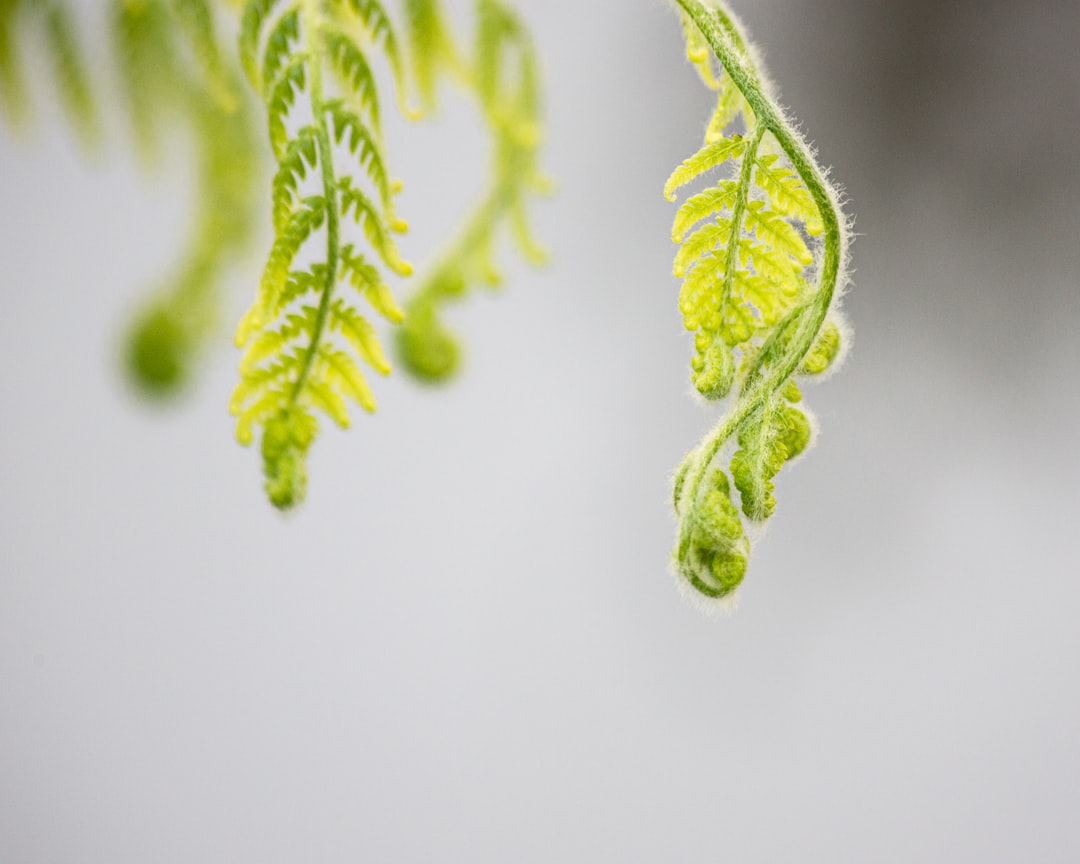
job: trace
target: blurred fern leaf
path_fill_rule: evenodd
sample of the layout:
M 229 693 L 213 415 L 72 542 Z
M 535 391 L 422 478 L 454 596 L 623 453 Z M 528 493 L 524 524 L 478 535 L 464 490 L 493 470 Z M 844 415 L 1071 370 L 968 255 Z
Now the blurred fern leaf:
M 451 377 L 460 365 L 461 347 L 442 320 L 442 309 L 446 303 L 463 297 L 473 285 L 498 286 L 502 274 L 492 258 L 499 232 L 506 227 L 525 260 L 536 267 L 545 263 L 548 255 L 532 234 L 527 211 L 530 195 L 550 193 L 551 183 L 539 169 L 539 152 L 542 141 L 542 113 L 537 56 L 533 42 L 520 16 L 501 0 L 476 0 L 476 37 L 472 57 L 466 57 L 455 46 L 439 0 L 408 0 L 412 63 L 425 105 L 435 107 L 437 78 L 443 73 L 459 81 L 477 98 L 494 145 L 488 189 L 444 254 L 430 267 L 406 305 L 405 325 L 398 332 L 398 349 L 404 365 L 419 380 L 436 383 Z

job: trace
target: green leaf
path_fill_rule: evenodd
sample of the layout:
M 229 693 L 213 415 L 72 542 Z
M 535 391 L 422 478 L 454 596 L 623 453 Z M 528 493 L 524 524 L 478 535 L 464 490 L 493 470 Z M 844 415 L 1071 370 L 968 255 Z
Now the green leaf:
M 241 63 L 250 83 L 255 90 L 261 92 L 263 86 L 259 69 L 258 50 L 260 35 L 267 17 L 278 0 L 247 0 L 242 18 L 239 42 Z
M 676 190 L 698 178 L 703 174 L 723 164 L 729 160 L 740 157 L 746 149 L 746 142 L 740 135 L 729 138 L 723 138 L 715 142 L 709 143 L 695 154 L 684 161 L 671 175 L 665 185 L 664 194 L 669 201 L 676 201 Z
M 299 55 L 289 61 L 275 81 L 271 83 L 267 102 L 269 135 L 276 159 L 281 160 L 287 148 L 288 140 L 286 120 L 298 94 L 302 92 L 306 85 L 306 57 Z
M 324 33 L 324 39 L 327 49 L 327 58 L 347 88 L 353 100 L 368 116 L 375 131 L 380 128 L 380 111 L 378 93 L 374 74 L 363 53 L 350 38 L 336 29 L 330 28 Z
M 269 32 L 263 54 L 260 80 L 271 89 L 280 79 L 282 69 L 297 56 L 297 44 L 299 40 L 299 29 L 300 15 L 299 8 L 291 8 L 279 17 Z
M 733 206 L 738 193 L 738 183 L 733 180 L 723 180 L 719 184 L 691 197 L 679 208 L 672 230 L 672 240 L 677 243 L 681 243 L 689 230 L 700 221 Z
M 301 182 L 306 178 L 309 170 L 314 170 L 317 166 L 317 157 L 316 130 L 309 125 L 299 130 L 296 137 L 290 141 L 278 164 L 278 169 L 272 183 L 272 205 L 274 229 L 278 234 L 285 231 L 294 212 Z
M 821 218 L 813 199 L 802 180 L 790 167 L 775 165 L 780 157 L 774 154 L 758 155 L 756 164 L 755 181 L 767 194 L 770 202 L 775 211 L 787 217 L 797 218 L 805 223 L 809 234 L 818 236 L 823 230 Z
M 731 466 L 732 476 L 741 496 L 743 513 L 752 520 L 761 521 L 772 515 L 776 505 L 772 480 L 786 461 L 794 459 L 804 451 L 810 441 L 811 427 L 808 419 L 802 411 L 781 399 L 775 399 L 758 415 L 748 420 L 738 437 L 740 448 L 732 457 Z
M 388 267 L 399 275 L 407 276 L 412 274 L 412 266 L 402 258 L 390 234 L 391 227 L 400 230 L 401 223 L 395 223 L 390 226 L 385 225 L 375 206 L 365 194 L 351 184 L 351 178 L 346 177 L 339 182 L 339 189 L 342 215 L 348 217 L 351 213 L 356 222 L 361 226 L 370 243 Z
M 840 353 L 842 342 L 841 330 L 835 321 L 827 321 L 811 348 L 800 365 L 798 371 L 802 375 L 818 375 L 830 368 Z
M 359 116 L 349 109 L 339 100 L 330 100 L 325 105 L 325 110 L 330 117 L 333 138 L 339 144 L 347 139 L 349 152 L 358 158 L 359 163 L 373 182 L 377 191 L 381 202 L 388 214 L 392 214 L 392 194 L 390 180 L 386 170 L 380 144 L 374 135 L 363 123 Z M 394 230 L 406 230 L 407 226 L 393 219 Z

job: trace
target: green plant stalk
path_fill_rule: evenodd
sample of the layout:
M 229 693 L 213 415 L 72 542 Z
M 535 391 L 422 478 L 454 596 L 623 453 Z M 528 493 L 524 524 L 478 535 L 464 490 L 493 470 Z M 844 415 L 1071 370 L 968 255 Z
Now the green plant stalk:
M 314 117 L 318 155 L 326 203 L 327 233 L 326 282 L 322 294 L 313 331 L 298 375 L 290 394 L 288 409 L 292 408 L 302 392 L 321 342 L 338 273 L 340 244 L 340 217 L 337 204 L 337 190 L 332 159 L 332 150 L 324 106 L 321 57 L 316 43 L 319 30 L 317 0 L 304 0 L 302 8 L 306 50 L 311 58 L 310 71 L 311 104 Z
M 680 525 L 677 560 L 685 560 L 692 538 L 691 505 L 703 491 L 703 481 L 716 454 L 748 418 L 764 408 L 770 397 L 786 383 L 810 349 L 825 320 L 835 295 L 846 244 L 846 236 L 839 217 L 835 196 L 805 144 L 786 122 L 780 109 L 765 92 L 751 67 L 744 40 L 731 19 L 721 11 L 707 7 L 699 0 L 672 0 L 698 28 L 731 79 L 753 111 L 758 130 L 770 132 L 804 182 L 818 209 L 823 223 L 824 249 L 817 287 L 807 303 L 795 308 L 757 354 L 732 409 L 688 457 L 691 461 L 679 498 Z M 793 326 L 796 330 L 790 347 L 764 375 L 759 374 L 763 363 L 773 355 L 769 349 Z M 696 588 L 707 594 L 718 593 L 688 573 Z
M 722 299 L 721 306 L 726 305 L 729 299 L 727 295 L 733 283 L 738 259 L 738 248 L 748 198 L 749 186 L 757 152 L 765 132 L 765 125 L 758 123 L 755 127 L 750 141 L 744 154 L 741 167 L 738 190 L 732 211 L 731 224 L 727 246 L 728 252 L 725 264 L 725 275 L 724 279 L 725 295 Z

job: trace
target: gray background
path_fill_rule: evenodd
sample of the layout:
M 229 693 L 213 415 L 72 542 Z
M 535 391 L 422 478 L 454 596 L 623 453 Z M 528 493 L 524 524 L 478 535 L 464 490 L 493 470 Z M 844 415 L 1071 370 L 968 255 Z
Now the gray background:
M 190 397 L 174 410 L 152 410 L 131 396 L 118 373 L 117 334 L 182 237 L 190 166 L 178 141 L 175 173 L 145 183 L 120 141 L 89 171 L 53 111 L 43 110 L 30 137 L 0 141 L 0 818 L 0 862 L 36 862 L 988 862 L 1080 860 L 1080 582 L 1077 563 L 1080 198 L 1080 8 L 1074 3 L 876 3 L 841 0 L 739 2 L 791 109 L 846 189 L 856 221 L 854 286 L 845 302 L 858 338 L 844 373 L 807 393 L 822 428 L 815 452 L 779 479 L 779 510 L 756 554 L 735 615 L 707 617 L 681 597 L 666 567 L 673 533 L 669 473 L 714 418 L 688 396 L 689 337 L 680 329 L 663 179 L 699 142 L 710 100 L 684 62 L 675 17 L 659 2 L 521 0 L 546 59 L 550 126 L 546 160 L 560 194 L 537 208 L 539 232 L 557 255 L 551 270 L 537 275 L 514 263 L 505 294 L 472 298 L 453 313 L 470 346 L 466 375 L 444 392 L 378 380 L 379 415 L 323 435 L 312 455 L 310 502 L 285 520 L 263 502 L 257 454 L 236 447 L 225 408 L 237 360 L 224 337 Z M 418 260 L 447 232 L 481 178 L 486 149 L 471 105 L 453 95 L 439 124 L 389 130 L 396 171 L 409 182 L 399 208 L 415 227 L 403 248 Z M 265 237 L 231 289 L 230 316 L 244 308 Z

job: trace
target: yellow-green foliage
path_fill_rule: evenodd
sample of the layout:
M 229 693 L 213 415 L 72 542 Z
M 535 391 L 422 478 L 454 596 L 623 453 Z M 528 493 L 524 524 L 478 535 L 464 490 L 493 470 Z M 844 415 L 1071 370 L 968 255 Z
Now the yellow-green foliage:
M 443 72 L 450 72 L 461 78 L 467 78 L 467 69 L 455 43 L 440 0 L 404 0 L 407 32 L 413 76 L 425 109 L 430 112 L 436 108 L 438 79 Z
M 423 106 L 434 108 L 440 77 L 453 76 L 475 94 L 495 142 L 491 187 L 446 256 L 430 269 L 410 304 L 410 322 L 399 332 L 409 368 L 428 379 L 448 375 L 456 363 L 458 346 L 437 320 L 441 303 L 477 282 L 494 284 L 499 278 L 491 259 L 497 229 L 507 224 L 529 261 L 544 257 L 526 227 L 525 194 L 545 187 L 535 163 L 540 140 L 540 102 L 535 53 L 521 21 L 503 0 L 476 0 L 477 37 L 467 60 L 455 44 L 440 0 L 400 0 L 410 52 L 408 65 L 384 0 L 109 0 L 111 52 L 137 153 L 147 166 L 160 167 L 176 154 L 172 143 L 178 133 L 194 142 L 197 165 L 193 222 L 185 249 L 134 320 L 126 344 L 127 369 L 144 394 L 170 396 L 189 380 L 196 359 L 220 325 L 220 284 L 253 233 L 259 163 L 251 96 L 262 102 L 274 166 L 269 205 L 273 237 L 253 302 L 235 332 L 244 353 L 231 403 L 240 442 L 250 444 L 261 431 L 268 497 L 279 507 L 291 507 L 305 495 L 305 455 L 317 435 L 319 414 L 347 427 L 350 402 L 372 412 L 376 403 L 362 366 L 386 376 L 391 370 L 368 310 L 395 324 L 405 318 L 386 282 L 388 273 L 406 278 L 412 269 L 398 251 L 396 236 L 407 228 L 394 209 L 399 186 L 390 176 L 383 140 L 378 65 L 390 69 L 402 113 L 418 117 L 407 105 L 408 74 Z M 0 0 L 0 108 L 15 123 L 25 120 L 30 108 L 20 60 L 39 45 L 47 51 L 65 111 L 87 144 L 96 142 L 100 129 L 90 81 L 66 0 Z M 225 47 L 220 34 L 239 25 L 238 50 Z
M 526 209 L 529 194 L 549 192 L 550 183 L 539 170 L 538 157 L 542 134 L 537 58 L 531 39 L 518 15 L 500 0 L 476 0 L 476 33 L 472 56 L 465 60 L 454 44 L 438 0 L 408 0 L 412 65 L 425 105 L 435 106 L 437 76 L 447 71 L 475 95 L 493 141 L 492 168 L 487 191 L 450 247 L 430 269 L 406 305 L 406 319 L 398 335 L 398 350 L 407 369 L 422 381 L 437 382 L 452 376 L 460 364 L 460 346 L 441 320 L 441 306 L 466 294 L 473 284 L 497 286 L 502 277 L 492 257 L 499 231 L 507 225 L 523 257 L 536 266 L 546 261 L 546 253 L 533 238 Z
M 379 100 L 369 61 L 372 47 L 379 49 L 400 81 L 403 70 L 393 25 L 379 0 L 251 0 L 245 8 L 240 38 L 242 63 L 250 82 L 265 103 L 277 171 L 271 185 L 275 235 L 255 300 L 237 328 L 236 344 L 246 348 L 230 409 L 237 417 L 237 439 L 248 445 L 262 426 L 267 495 L 278 508 L 289 508 L 304 498 L 307 478 L 304 458 L 318 430 L 317 411 L 344 428 L 350 423 L 347 399 L 370 413 L 376 404 L 358 359 L 382 375 L 390 372 L 374 330 L 353 303 L 365 297 L 375 309 L 393 322 L 401 319 L 378 265 L 403 277 L 412 270 L 399 254 L 393 235 L 407 229 L 393 209 L 397 185 L 389 177 L 380 129 Z M 342 281 L 357 291 L 336 298 L 335 294 Z M 356 239 L 346 244 L 346 231 Z
M 240 379 L 229 402 L 241 444 L 260 436 L 267 495 L 281 509 L 298 504 L 307 488 L 306 456 L 318 434 L 320 415 L 345 428 L 350 422 L 349 402 L 370 413 L 377 405 L 363 367 L 385 376 L 391 370 L 370 313 L 396 325 L 401 358 L 413 375 L 432 382 L 448 378 L 460 364 L 460 347 L 440 319 L 444 305 L 479 284 L 497 285 L 501 277 L 493 258 L 499 233 L 507 229 L 525 260 L 538 265 L 547 257 L 530 233 L 526 208 L 533 196 L 550 188 L 537 163 L 542 134 L 538 61 L 531 38 L 508 0 L 475 0 L 475 35 L 468 51 L 458 48 L 440 0 L 399 0 L 404 13 L 408 65 L 384 0 L 111 0 L 112 48 L 137 149 L 146 163 L 161 164 L 178 129 L 192 137 L 199 165 L 194 224 L 178 264 L 135 323 L 128 345 L 129 368 L 146 391 L 166 394 L 181 385 L 218 319 L 219 283 L 251 235 L 258 164 L 251 102 L 262 102 L 273 165 L 268 208 L 273 234 L 253 302 L 236 329 Z M 776 507 L 774 479 L 785 464 L 807 450 L 814 431 L 794 378 L 820 375 L 834 366 L 846 343 L 836 306 L 845 278 L 847 232 L 835 193 L 792 124 L 776 106 L 752 46 L 720 0 L 672 0 L 684 24 L 689 59 L 716 99 L 701 147 L 673 171 L 663 191 L 672 202 L 687 185 L 696 184 L 675 215 L 672 233 L 683 323 L 695 338 L 690 377 L 705 400 L 728 400 L 727 413 L 678 469 L 674 488 L 679 530 L 674 559 L 678 574 L 704 596 L 724 598 L 734 593 L 746 574 L 751 548 L 749 525 L 769 519 Z M 383 138 L 379 66 L 391 72 L 401 112 L 418 117 L 406 104 L 410 83 L 424 109 L 435 109 L 442 78 L 456 79 L 475 99 L 493 141 L 489 185 L 458 235 L 420 281 L 402 312 L 386 280 L 413 271 L 398 250 L 397 236 L 407 229 L 394 208 L 400 185 L 391 177 Z M 100 134 L 95 97 L 66 0 L 0 0 L 0 108 L 17 123 L 30 111 L 20 60 L 36 45 L 45 50 L 67 116 L 88 145 Z M 223 16 L 239 13 L 238 51 L 222 49 Z
M 69 8 L 63 0 L 0 0 L 0 106 L 15 123 L 25 122 L 29 109 L 21 62 L 22 30 L 34 31 L 41 37 L 51 65 L 58 95 L 72 126 L 88 147 L 96 144 L 100 134 L 98 118 L 88 72 L 82 54 Z
M 163 140 L 176 130 L 186 130 L 195 144 L 198 173 L 193 221 L 186 247 L 164 284 L 156 291 L 133 324 L 128 343 L 129 370 L 144 392 L 154 396 L 169 395 L 185 384 L 197 357 L 219 326 L 220 287 L 229 264 L 245 249 L 251 233 L 257 165 L 252 113 L 241 91 L 239 77 L 218 48 L 218 22 L 208 0 L 115 0 L 112 11 L 114 48 L 128 112 L 140 155 L 150 164 L 161 162 Z
M 689 57 L 706 86 L 717 93 L 717 105 L 708 124 L 704 146 L 674 170 L 663 191 L 670 201 L 683 186 L 709 178 L 710 185 L 687 198 L 675 216 L 671 239 L 679 245 L 672 270 L 682 281 L 678 302 L 686 329 L 694 334 L 693 381 L 700 395 L 712 401 L 731 397 L 730 408 L 716 429 L 686 458 L 677 475 L 675 501 L 680 523 L 675 569 L 694 588 L 708 597 L 727 597 L 740 585 L 751 553 L 741 519 L 759 523 L 774 514 L 774 478 L 784 464 L 800 455 L 810 443 L 812 428 L 792 376 L 821 374 L 834 362 L 841 350 L 841 331 L 834 308 L 847 244 L 836 198 L 801 139 L 770 98 L 755 55 L 736 21 L 722 6 L 693 0 L 673 0 L 683 17 Z M 725 472 L 722 450 L 737 443 L 728 468 Z M 739 495 L 742 517 L 732 498 L 732 484 Z
M 219 303 L 219 287 L 225 268 L 243 246 L 252 225 L 253 182 L 257 165 L 250 113 L 239 95 L 237 76 L 221 51 L 214 5 L 208 0 L 113 0 L 110 6 L 112 52 L 125 103 L 140 154 L 147 163 L 161 163 L 162 139 L 178 130 L 189 132 L 195 144 L 199 178 L 190 239 L 171 272 L 145 305 L 130 329 L 126 350 L 129 372 L 143 391 L 155 396 L 173 392 L 186 380 L 195 357 L 215 330 Z M 76 20 L 64 0 L 0 0 L 0 104 L 17 124 L 30 112 L 19 58 L 39 47 L 45 49 L 64 111 L 86 146 L 96 146 L 102 135 L 94 88 L 77 36 Z

